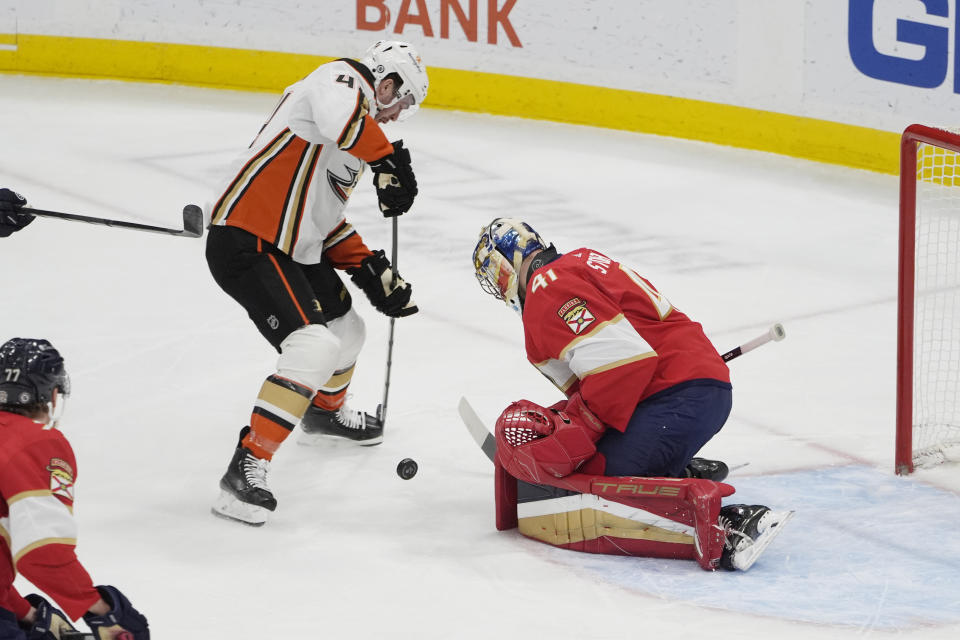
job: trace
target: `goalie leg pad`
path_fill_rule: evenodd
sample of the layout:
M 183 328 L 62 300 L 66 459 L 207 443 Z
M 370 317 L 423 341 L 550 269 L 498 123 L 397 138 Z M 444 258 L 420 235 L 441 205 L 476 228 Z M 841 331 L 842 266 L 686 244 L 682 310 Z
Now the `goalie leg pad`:
M 539 541 L 573 550 L 604 554 L 693 559 L 705 570 L 716 570 L 723 552 L 726 532 L 718 523 L 721 499 L 734 493 L 732 486 L 707 480 L 600 476 L 578 473 L 541 483 L 557 489 L 540 491 L 519 490 L 518 485 L 527 482 L 510 475 L 497 458 L 495 474 L 496 527 L 499 531 L 518 527 L 523 534 Z M 572 500 L 581 500 L 576 504 L 569 504 Z

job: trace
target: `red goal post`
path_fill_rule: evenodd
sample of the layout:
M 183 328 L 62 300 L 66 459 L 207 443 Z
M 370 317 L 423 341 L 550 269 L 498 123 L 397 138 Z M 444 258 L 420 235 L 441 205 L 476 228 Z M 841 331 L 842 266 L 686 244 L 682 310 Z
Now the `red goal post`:
M 895 466 L 897 474 L 909 474 L 917 467 L 929 466 L 948 460 L 960 460 L 960 161 L 960 134 L 915 123 L 906 128 L 901 137 L 900 164 L 900 204 L 896 442 Z

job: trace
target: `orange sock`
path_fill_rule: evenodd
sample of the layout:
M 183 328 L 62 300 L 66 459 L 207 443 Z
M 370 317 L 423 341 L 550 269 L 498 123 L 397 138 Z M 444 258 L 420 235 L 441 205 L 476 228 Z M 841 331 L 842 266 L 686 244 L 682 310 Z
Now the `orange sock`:
M 309 405 L 313 390 L 296 382 L 275 374 L 268 377 L 263 383 L 252 413 L 250 423 L 250 431 L 244 438 L 241 444 L 246 447 L 257 457 L 270 460 L 281 444 L 299 423 Z
M 336 371 L 333 375 L 317 392 L 312 401 L 313 405 L 328 411 L 335 411 L 342 407 L 345 400 L 347 389 L 352 379 L 355 367 L 352 363 L 349 367 Z

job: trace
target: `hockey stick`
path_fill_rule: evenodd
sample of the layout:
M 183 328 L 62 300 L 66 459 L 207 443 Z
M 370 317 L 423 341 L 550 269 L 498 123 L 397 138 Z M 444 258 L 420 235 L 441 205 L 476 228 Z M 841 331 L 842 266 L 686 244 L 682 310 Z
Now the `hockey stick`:
M 496 449 L 496 442 L 494 434 L 483 423 L 465 397 L 461 397 L 458 407 L 458 411 L 463 422 L 473 439 L 490 461 L 494 460 Z M 725 362 L 738 357 L 770 341 L 779 341 L 785 338 L 785 330 L 781 323 L 776 323 L 764 334 L 728 351 L 721 356 Z
M 496 441 L 494 435 L 487 428 L 467 400 L 466 397 L 461 397 L 458 407 L 459 413 L 464 424 L 468 430 L 471 436 L 492 463 L 496 452 Z
M 389 323 L 389 332 L 387 352 L 386 365 L 383 400 L 377 412 L 377 418 L 382 428 L 385 424 L 387 407 L 392 363 L 392 355 L 394 338 L 395 318 L 391 317 Z M 391 258 L 392 274 L 391 287 L 395 287 L 397 278 L 398 225 L 398 216 L 392 216 L 392 254 Z
M 174 229 L 136 223 L 44 210 L 25 207 L 18 209 L 17 213 L 27 214 L 42 217 L 55 218 L 134 230 L 193 238 L 200 238 L 203 233 L 203 217 L 202 210 L 197 205 L 189 204 L 183 208 L 183 229 Z
M 782 341 L 786 336 L 784 327 L 779 322 L 770 327 L 766 333 L 726 352 L 721 356 L 724 361 L 727 362 L 771 341 Z

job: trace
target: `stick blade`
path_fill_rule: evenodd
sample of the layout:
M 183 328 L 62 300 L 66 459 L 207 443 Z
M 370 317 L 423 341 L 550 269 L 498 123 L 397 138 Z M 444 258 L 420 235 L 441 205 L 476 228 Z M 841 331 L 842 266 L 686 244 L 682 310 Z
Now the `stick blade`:
M 203 232 L 203 213 L 201 208 L 194 204 L 188 204 L 183 209 L 183 223 L 184 229 L 181 235 L 188 237 L 193 237 L 198 238 L 202 236 Z
M 493 461 L 496 450 L 496 441 L 494 435 L 490 432 L 476 413 L 465 397 L 461 397 L 458 407 L 459 413 L 464 424 L 474 440 L 489 460 Z

